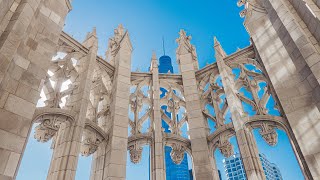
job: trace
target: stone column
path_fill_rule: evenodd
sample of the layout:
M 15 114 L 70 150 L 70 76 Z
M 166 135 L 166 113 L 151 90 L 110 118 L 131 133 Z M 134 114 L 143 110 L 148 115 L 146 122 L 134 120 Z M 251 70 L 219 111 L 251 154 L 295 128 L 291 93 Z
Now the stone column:
M 89 103 L 90 92 L 93 76 L 94 66 L 96 62 L 98 46 L 98 41 L 96 35 L 96 30 L 94 29 L 92 33 L 91 32 L 85 41 L 84 41 L 83 45 L 89 49 L 89 53 L 84 57 L 79 60 L 79 64 L 78 78 L 76 81 L 79 85 L 71 94 L 66 103 L 66 108 L 69 109 L 75 113 L 74 122 L 72 123 L 63 124 L 60 128 L 57 135 L 57 141 L 56 139 L 52 160 L 47 179 L 50 180 L 54 180 L 58 179 L 65 180 L 71 180 L 75 178 L 76 171 L 78 159 L 80 152 L 80 148 L 82 137 L 83 130 L 85 125 L 87 109 Z
M 216 164 L 216 160 L 214 155 L 214 151 L 213 153 L 210 157 L 210 161 L 213 168 L 213 179 L 215 180 L 219 180 L 219 176 L 218 169 Z
M 11 19 L 17 8 L 17 7 L 21 0 L 2 0 L 0 3 L 1 10 L 0 11 L 0 37 L 2 33 L 3 33 Z
M 311 0 L 285 0 L 283 4 L 288 7 L 288 8 L 292 13 L 293 11 L 293 17 L 299 24 L 304 30 L 308 30 L 313 36 L 312 44 L 313 42 L 313 44 L 317 43 L 313 40 L 316 39 L 317 42 L 318 41 L 317 45 L 320 41 L 320 35 L 319 31 L 320 23 L 319 17 L 320 19 L 320 10 L 318 6 Z M 320 52 L 320 48 L 318 44 L 318 46 Z M 320 6 L 320 2 L 319 0 L 319 4 Z
M 210 154 L 213 154 L 209 150 L 207 139 L 207 129 L 205 120 L 202 113 L 200 99 L 195 74 L 197 67 L 197 59 L 195 49 L 190 43 L 191 36 L 186 36 L 186 34 L 182 29 L 180 32 L 180 36 L 177 40 L 178 44 L 177 54 L 177 58 L 182 76 L 184 92 L 185 99 L 186 103 L 186 107 L 188 118 L 189 132 L 191 143 L 193 162 L 193 169 L 194 175 L 197 180 L 213 180 L 213 168 L 210 159 Z
M 258 150 L 254 141 L 251 137 L 252 137 L 251 132 L 244 128 L 244 120 L 246 117 L 242 107 L 241 102 L 237 95 L 237 91 L 235 88 L 234 76 L 233 76 L 231 68 L 226 65 L 224 61 L 226 54 L 219 43 L 215 37 L 214 47 L 217 64 L 222 81 L 223 86 L 225 91 L 226 99 L 231 113 L 232 123 L 233 123 L 239 148 L 242 160 L 246 173 L 247 179 L 252 180 L 258 180 L 265 179 L 265 177 L 259 157 Z
M 124 32 L 123 27 L 120 25 L 115 31 L 115 36 L 109 40 L 109 45 L 110 51 L 112 55 L 112 60 L 115 65 L 115 70 L 114 74 L 113 87 L 111 97 L 111 103 L 110 107 L 111 117 L 111 125 L 108 144 L 106 148 L 106 153 L 103 180 L 124 180 L 126 177 L 126 163 L 127 157 L 128 135 L 128 122 L 129 100 L 131 81 L 131 59 L 132 47 L 129 36 L 128 31 Z
M 299 14 L 303 13 L 305 15 L 300 17 L 288 1 L 283 1 L 287 3 L 283 3 L 280 1 L 265 1 L 264 5 L 269 19 L 272 25 L 286 50 L 293 62 L 297 71 L 302 75 L 302 81 L 304 81 L 307 76 L 311 76 L 318 81 L 312 85 L 315 86 L 318 92 L 320 89 L 320 75 L 319 71 L 320 65 L 320 47 L 316 40 L 320 41 L 320 33 L 314 29 L 320 25 L 318 18 L 313 16 L 309 9 L 305 9 L 304 13 L 297 10 Z M 314 101 L 318 104 L 318 108 L 320 108 L 320 94 L 315 91 Z M 305 2 L 299 1 L 301 5 L 300 8 L 306 7 Z M 314 87 L 304 90 L 306 91 L 310 90 Z M 296 6 L 296 2 L 291 3 Z M 289 10 L 290 7 L 291 13 Z
M 163 133 L 161 120 L 160 105 L 160 92 L 158 64 L 157 59 L 155 54 L 153 54 L 151 62 L 151 66 L 150 70 L 152 74 L 152 85 L 153 97 L 151 98 L 153 101 L 153 121 L 152 125 L 154 133 L 154 140 L 152 145 L 151 146 L 152 150 L 151 151 L 151 168 L 152 180 L 165 180 L 165 172 L 164 153 L 164 149 L 162 133 Z
M 319 64 L 320 66 L 318 55 L 315 51 L 313 46 L 308 42 L 307 38 L 287 11 L 281 1 L 269 0 L 263 4 L 258 1 L 246 4 L 246 10 L 244 10 L 246 17 L 244 24 L 250 35 L 256 50 L 258 54 L 275 91 L 293 132 L 296 138 L 291 138 L 292 143 L 297 153 L 296 155 L 306 179 L 316 179 L 320 178 L 320 142 L 320 137 L 318 133 L 320 130 L 319 122 L 320 118 L 319 103 L 319 94 L 320 90 L 319 83 Z
M 0 137 L 2 137 L 0 141 L 0 179 L 14 179 L 23 154 L 28 134 L 32 125 L 32 119 L 42 87 L 42 83 L 45 78 L 49 64 L 54 53 L 64 24 L 64 19 L 69 10 L 65 0 L 41 0 L 37 1 L 31 0 L 26 0 L 22 1 L 1 1 L 1 3 L 6 2 L 11 3 L 10 12 L 3 12 L 9 9 L 5 8 L 0 10 L 0 14 L 9 14 L 6 20 L 2 19 L 5 27 L 4 31 L 0 36 Z

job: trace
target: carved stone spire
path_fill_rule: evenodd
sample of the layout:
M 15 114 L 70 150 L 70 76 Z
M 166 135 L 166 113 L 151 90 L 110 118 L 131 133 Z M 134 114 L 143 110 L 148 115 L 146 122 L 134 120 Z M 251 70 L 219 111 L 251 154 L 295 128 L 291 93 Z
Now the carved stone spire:
M 190 42 L 190 41 L 192 38 L 191 36 L 187 36 L 186 32 L 185 31 L 181 29 L 179 33 L 179 38 L 176 39 L 177 44 L 178 42 L 178 47 L 176 51 L 177 58 L 178 64 L 180 64 L 181 56 L 187 55 L 191 55 L 192 62 L 195 68 L 195 70 L 197 70 L 199 69 L 197 55 L 195 46 L 193 46 Z
M 223 49 L 219 41 L 217 39 L 215 35 L 214 38 L 214 45 L 215 53 L 219 53 L 217 54 L 219 55 L 223 58 L 227 56 L 227 55 Z M 217 58 L 217 62 L 219 59 L 220 58 Z
M 151 73 L 154 68 L 158 68 L 158 61 L 156 55 L 156 54 L 157 53 L 153 52 L 151 60 L 150 71 L 151 71 Z
M 90 48 L 94 46 L 97 50 L 98 45 L 98 41 L 96 31 L 96 27 L 94 27 L 92 31 L 87 34 L 86 38 L 83 43 L 84 46 L 88 48 Z
M 118 52 L 120 47 L 120 45 L 122 41 L 125 37 L 126 36 L 128 36 L 128 32 L 124 30 L 123 25 L 121 24 L 115 29 L 114 30 L 114 36 L 110 38 L 109 37 L 108 47 L 106 53 L 106 60 L 110 62 L 112 64 L 114 64 L 114 58 Z M 129 40 L 129 42 L 131 48 L 131 43 Z

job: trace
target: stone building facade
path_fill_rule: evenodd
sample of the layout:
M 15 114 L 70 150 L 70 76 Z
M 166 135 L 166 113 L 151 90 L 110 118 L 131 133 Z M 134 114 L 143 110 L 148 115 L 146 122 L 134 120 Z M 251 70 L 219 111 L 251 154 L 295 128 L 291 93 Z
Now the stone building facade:
M 65 18 L 71 8 L 71 0 L 0 0 L 0 180 L 15 180 L 33 123 L 38 123 L 34 137 L 41 143 L 52 139 L 53 154 L 47 179 L 52 180 L 72 180 L 75 176 L 79 153 L 86 156 L 93 155 L 91 174 L 91 180 L 105 180 L 126 179 L 126 155 L 129 150 L 132 163 L 138 163 L 141 158 L 143 145 L 150 144 L 151 153 L 150 175 L 153 180 L 165 180 L 164 146 L 170 146 L 172 160 L 179 164 L 186 152 L 192 157 L 194 179 L 200 180 L 219 179 L 218 172 L 213 153 L 218 148 L 225 157 L 233 155 L 233 148 L 229 137 L 236 137 L 247 178 L 251 180 L 265 179 L 256 144 L 252 131 L 257 128 L 265 141 L 272 146 L 277 143 L 277 133 L 274 129 L 282 129 L 287 133 L 303 173 L 306 179 L 320 179 L 320 50 L 320 0 L 240 0 L 237 5 L 245 7 L 240 14 L 245 18 L 244 25 L 251 37 L 252 45 L 230 55 L 226 54 L 216 38 L 214 45 L 216 62 L 199 70 L 196 49 L 190 42 L 191 37 L 181 30 L 177 39 L 178 47 L 176 52 L 181 74 L 159 74 L 156 55 L 152 55 L 150 73 L 131 72 L 131 57 L 132 47 L 128 31 L 121 26 L 114 30 L 114 36 L 110 38 L 105 60 L 97 56 L 98 42 L 95 30 L 88 34 L 84 42 L 80 43 L 62 31 Z M 170 118 L 160 109 L 164 104 L 171 113 L 177 113 L 182 106 L 186 110 L 181 119 Z M 266 103 L 272 96 L 275 100 L 280 116 L 269 115 Z M 36 108 L 41 89 L 45 92 L 46 98 L 45 107 Z M 255 116 L 248 116 L 243 107 L 242 102 L 249 104 L 256 110 Z M 171 133 L 166 135 L 161 128 L 161 118 L 170 125 Z M 141 126 L 146 119 L 150 119 L 151 124 L 147 132 L 141 132 Z M 181 137 L 181 127 L 187 122 L 189 138 Z M 216 130 L 211 134 L 208 129 L 208 121 L 214 121 Z M 252 93 L 252 98 L 248 98 L 239 91 L 243 87 Z M 227 111 L 231 112 L 232 122 L 227 124 L 224 117 Z M 61 86 L 67 80 L 71 82 L 67 89 L 61 92 Z M 143 106 L 149 106 L 142 117 L 137 115 Z M 167 89 L 167 94 L 160 99 L 160 87 Z M 214 108 L 215 115 L 206 110 L 207 104 Z M 262 97 L 257 94 L 261 89 L 261 83 L 265 84 Z M 234 76 L 232 69 L 239 69 L 240 75 Z M 135 114 L 134 119 L 129 119 L 129 110 Z M 148 88 L 147 95 L 140 88 Z M 64 98 L 66 103 L 60 104 Z M 129 136 L 128 131 L 129 126 L 131 131 Z M 50 82 L 55 81 L 54 87 Z M 56 57 L 59 53 L 64 55 Z

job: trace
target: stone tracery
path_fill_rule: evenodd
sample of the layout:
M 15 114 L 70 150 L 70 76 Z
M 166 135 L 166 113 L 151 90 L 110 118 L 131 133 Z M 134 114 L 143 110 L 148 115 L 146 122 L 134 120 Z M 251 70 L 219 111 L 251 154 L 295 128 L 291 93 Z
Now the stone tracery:
M 302 128 L 292 113 L 299 107 L 305 108 L 303 113 L 317 111 L 316 102 L 298 104 L 294 98 L 288 99 L 282 90 L 287 88 L 278 83 L 279 79 L 291 80 L 288 86 L 303 78 L 302 88 L 298 88 L 300 98 L 313 97 L 313 90 L 309 90 L 306 86 L 312 84 L 314 89 L 318 89 L 314 75 L 314 68 L 308 67 L 306 62 L 293 64 L 286 57 L 296 56 L 306 58 L 301 44 L 295 42 L 300 54 L 291 55 L 287 50 L 286 38 L 281 37 L 282 32 L 277 34 L 278 29 L 259 28 L 254 23 L 261 21 L 273 28 L 276 23 L 270 22 L 278 10 L 291 3 L 251 0 L 239 0 L 238 5 L 246 7 L 240 14 L 246 18 L 245 23 L 252 36 L 253 45 L 227 56 L 219 43 L 215 41 L 216 62 L 199 70 L 196 49 L 191 43 L 191 36 L 181 29 L 178 40 L 177 60 L 182 74 L 158 74 L 156 60 L 153 56 L 149 73 L 130 72 L 132 45 L 127 31 L 120 25 L 114 32 L 114 36 L 110 38 L 105 60 L 97 55 L 98 44 L 95 29 L 88 34 L 84 42 L 80 43 L 65 33 L 61 31 L 63 22 L 52 22 L 59 30 L 48 37 L 48 44 L 40 41 L 40 45 L 48 48 L 33 48 L 38 45 L 32 36 L 38 33 L 43 36 L 51 25 L 40 31 L 30 32 L 34 27 L 28 28 L 26 36 L 15 42 L 22 45 L 0 58 L 7 59 L 11 67 L 22 66 L 17 59 L 24 55 L 19 51 L 32 43 L 34 47 L 26 47 L 33 53 L 43 55 L 45 63 L 33 62 L 42 71 L 49 71 L 44 75 L 40 74 L 29 76 L 24 74 L 30 82 L 18 82 L 31 89 L 42 88 L 46 99 L 41 107 L 33 108 L 34 103 L 30 103 L 27 97 L 20 97 L 17 92 L 9 92 L 4 80 L 10 81 L 11 75 L 4 62 L 4 70 L 0 72 L 1 96 L 1 110 L 7 111 L 20 117 L 27 118 L 30 122 L 37 123 L 34 136 L 39 142 L 47 142 L 52 139 L 54 152 L 48 178 L 63 177 L 74 178 L 76 167 L 73 167 L 79 154 L 86 156 L 94 155 L 94 164 L 92 172 L 94 180 L 111 177 L 125 178 L 115 172 L 104 173 L 108 168 L 113 169 L 125 167 L 125 162 L 115 162 L 113 158 L 120 159 L 129 150 L 131 161 L 136 164 L 140 162 L 144 145 L 150 145 L 153 178 L 163 177 L 164 168 L 159 160 L 163 157 L 163 146 L 172 147 L 171 158 L 176 164 L 180 164 L 187 151 L 194 159 L 196 176 L 208 179 L 212 178 L 212 173 L 199 171 L 199 169 L 210 169 L 208 159 L 216 148 L 227 158 L 234 153 L 230 138 L 234 136 L 238 140 L 240 153 L 246 155 L 247 161 L 255 166 L 250 168 L 245 162 L 246 172 L 258 172 L 262 170 L 257 166 L 254 142 L 251 134 L 253 129 L 260 129 L 259 133 L 270 146 L 275 146 L 278 141 L 277 129 L 282 129 L 288 134 L 292 141 L 306 176 L 312 179 L 312 174 L 317 174 L 317 168 L 312 168 L 312 173 L 308 167 L 313 165 L 303 155 L 314 156 L 313 152 L 301 142 L 302 137 L 296 133 L 298 128 Z M 262 35 L 257 32 L 266 29 L 277 39 L 273 41 L 282 48 L 281 55 L 272 54 L 280 59 L 277 63 L 285 60 L 290 70 L 281 77 L 274 78 L 272 64 L 264 49 L 272 50 L 276 48 L 260 42 Z M 50 3 L 40 3 L 38 14 L 32 19 L 37 25 Z M 19 163 L 24 150 L 13 150 L 0 144 L 1 150 L 16 155 Z M 0 49 L 1 56 L 6 44 L 16 43 L 7 40 L 7 36 L 12 37 L 9 31 L 0 35 L 3 40 Z M 32 117 L 29 113 L 9 106 L 21 103 L 36 114 Z M 300 64 L 305 64 L 310 75 L 306 76 L 302 70 L 292 75 L 293 81 L 290 73 L 296 71 Z M 162 118 L 169 127 L 169 132 L 162 132 L 158 125 Z M 15 177 L 17 167 L 11 174 L 0 174 L 11 179 Z M 69 2 L 63 13 L 56 16 L 64 16 L 70 8 Z M 182 127 L 187 125 L 187 137 L 183 136 Z M 15 21 L 9 21 L 8 31 L 14 26 Z M 56 56 L 49 60 L 47 56 L 56 53 Z M 126 131 L 129 125 L 131 129 L 130 136 Z M 130 86 L 136 87 L 129 95 Z M 160 98 L 159 90 L 164 91 L 164 95 Z M 211 122 L 215 124 L 215 128 L 208 127 Z M 28 72 L 33 68 L 24 68 L 24 72 Z M 248 107 L 252 108 L 253 113 L 248 113 Z M 251 177 L 259 178 L 259 172 Z M 28 11 L 21 6 L 19 11 Z M 29 62 L 30 57 L 22 57 Z M 309 124 L 314 119 L 303 122 Z M 130 109 L 132 117 L 127 114 Z M 303 102 L 310 102 L 305 98 Z M 145 128 L 146 122 L 150 122 Z
M 226 157 L 230 157 L 234 153 L 232 145 L 228 139 L 235 134 L 223 135 L 228 130 L 227 126 L 234 127 L 228 120 L 227 113 L 229 113 L 229 108 L 224 88 L 221 82 L 219 71 L 215 65 L 210 65 L 203 70 L 199 70 L 196 75 L 201 103 L 203 118 L 215 123 L 215 130 L 211 133 L 207 132 L 209 140 L 208 144 L 212 143 Z M 86 121 L 93 123 L 96 128 L 102 128 L 98 131 L 88 126 L 85 126 L 82 137 L 80 149 L 80 153 L 84 156 L 89 156 L 97 152 L 100 146 L 109 140 L 108 137 L 100 132 L 107 132 L 110 128 L 110 112 L 112 89 L 112 80 L 109 71 L 107 74 L 102 66 L 99 62 L 94 68 L 95 69 L 92 78 L 89 99 L 86 114 Z M 154 140 L 154 126 L 147 127 L 146 133 L 142 131 L 144 123 L 148 120 L 152 123 L 155 121 L 153 114 L 154 105 L 152 99 L 154 91 L 149 87 L 152 87 L 152 77 L 147 73 L 135 73 L 131 78 L 132 92 L 129 97 L 129 108 L 133 116 L 127 120 L 131 129 L 127 148 L 129 152 L 131 162 L 135 164 L 140 163 L 142 156 L 143 146 L 148 144 L 151 145 Z M 183 125 L 188 123 L 187 108 L 186 102 L 184 96 L 184 86 L 179 76 L 173 75 L 161 75 L 159 81 L 160 86 L 164 94 L 160 101 L 160 107 L 165 106 L 166 110 L 160 109 L 161 117 L 169 126 L 170 133 L 164 136 L 164 144 L 172 148 L 170 155 L 174 163 L 180 164 L 186 152 L 192 153 L 189 139 L 183 138 L 181 129 Z M 77 61 L 74 57 L 83 58 L 86 52 L 76 51 L 69 47 L 70 53 L 54 61 L 46 80 L 44 90 L 49 98 L 46 102 L 45 108 L 50 108 L 63 109 L 71 112 L 73 105 L 68 97 L 78 89 L 79 85 L 78 81 L 81 70 Z M 252 98 L 248 98 L 245 94 L 237 93 L 239 100 L 251 105 L 256 112 L 255 118 L 264 117 L 269 114 L 266 105 L 271 96 L 269 92 L 270 87 L 267 85 L 262 88 L 259 83 L 263 82 L 267 84 L 268 80 L 264 77 L 259 64 L 253 59 L 248 58 L 244 59 L 227 60 L 226 63 L 230 68 L 228 72 L 231 77 L 234 77 L 236 92 L 239 92 L 243 86 L 252 94 Z M 58 133 L 60 124 L 66 121 L 57 121 L 54 115 L 51 121 L 45 120 L 35 128 L 37 132 L 35 136 L 40 142 L 46 142 Z M 261 123 L 255 124 L 254 127 L 261 128 L 260 133 L 263 138 L 269 145 L 274 146 L 277 142 L 277 134 L 273 126 L 266 122 L 261 121 Z M 186 46 L 191 50 L 186 52 L 190 53 L 194 63 L 196 55 L 191 51 L 196 51 L 190 43 L 190 38 L 182 32 L 180 41 L 187 41 Z M 56 81 L 55 87 L 61 86 L 67 77 L 72 82 L 65 91 L 59 92 L 61 87 L 54 90 L 51 81 Z M 61 105 L 61 97 L 67 97 L 65 106 Z M 121 26 L 115 33 L 115 38 L 121 34 Z M 233 74 L 232 69 L 240 69 L 239 74 Z M 253 64 L 254 68 L 249 70 L 247 64 Z M 207 105 L 212 107 L 213 111 L 206 109 Z M 209 130 L 208 122 L 205 119 L 205 124 Z M 111 56 L 115 58 L 116 53 Z

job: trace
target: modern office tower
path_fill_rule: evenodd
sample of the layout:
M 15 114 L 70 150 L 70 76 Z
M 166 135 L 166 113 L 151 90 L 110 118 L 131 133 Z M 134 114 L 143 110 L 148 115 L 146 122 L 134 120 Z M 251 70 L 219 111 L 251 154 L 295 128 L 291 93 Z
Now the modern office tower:
M 218 169 L 219 180 L 222 180 L 221 173 L 220 169 L 219 171 Z
M 272 163 L 268 160 L 264 154 L 259 154 L 260 160 L 262 164 L 263 169 L 265 173 L 266 179 L 269 180 L 282 180 L 282 178 L 281 173 L 279 169 L 276 165 L 277 164 Z
M 231 156 L 231 157 L 223 159 L 223 161 L 225 172 L 227 179 L 228 180 L 245 180 L 246 178 L 245 172 L 240 155 L 241 154 L 235 154 Z
M 160 57 L 159 60 L 159 73 L 173 73 L 173 70 L 172 61 L 170 57 L 166 55 L 164 55 Z
M 189 169 L 189 172 L 190 180 L 193 180 L 193 173 L 192 169 Z
M 245 172 L 240 155 L 241 154 L 235 154 L 230 157 L 223 160 L 225 171 L 225 175 L 226 173 L 227 180 L 245 180 L 246 178 Z M 272 163 L 268 160 L 264 154 L 259 154 L 260 159 L 266 178 L 266 180 L 282 180 L 281 172 L 280 171 L 276 164 Z
M 183 161 L 178 165 L 173 162 L 170 155 L 171 149 L 171 147 L 166 146 L 165 149 L 165 153 L 166 173 L 166 180 L 190 180 L 189 170 L 188 165 L 187 155 L 186 152 Z M 170 57 L 166 55 L 164 55 L 159 58 L 159 73 L 173 73 L 173 69 L 172 62 Z M 165 132 L 168 133 L 170 132 L 169 127 L 163 120 L 162 122 L 162 128 L 163 126 Z M 163 88 L 161 88 L 161 93 L 160 97 L 162 98 L 165 94 L 166 90 Z M 169 113 L 165 111 L 166 107 L 162 107 L 163 110 L 167 113 L 168 117 L 171 117 L 171 113 Z

